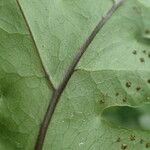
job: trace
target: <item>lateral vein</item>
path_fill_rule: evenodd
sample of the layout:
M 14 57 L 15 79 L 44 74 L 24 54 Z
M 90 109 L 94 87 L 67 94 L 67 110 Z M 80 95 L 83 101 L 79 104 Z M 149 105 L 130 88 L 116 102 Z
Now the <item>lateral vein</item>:
M 23 18 L 24 18 L 25 23 L 27 27 L 31 37 L 35 48 L 37 52 L 41 65 L 45 75 L 45 77 L 49 84 L 48 84 L 53 90 L 54 92 L 55 88 L 55 87 L 52 81 L 51 80 L 50 76 L 45 66 L 44 65 L 40 52 L 38 48 L 35 40 L 33 34 L 31 30 L 28 22 L 22 8 L 19 2 L 19 0 L 16 0 L 21 13 Z

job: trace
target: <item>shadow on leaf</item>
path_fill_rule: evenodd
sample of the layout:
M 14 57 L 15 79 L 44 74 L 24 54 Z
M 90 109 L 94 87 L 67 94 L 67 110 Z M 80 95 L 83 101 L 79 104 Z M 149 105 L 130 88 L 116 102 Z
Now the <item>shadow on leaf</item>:
M 125 128 L 134 129 L 146 130 L 150 130 L 150 104 L 148 103 L 145 104 L 141 106 L 136 107 L 130 106 L 112 106 L 105 109 L 104 110 L 102 114 L 102 118 L 106 121 L 112 123 L 114 125 Z

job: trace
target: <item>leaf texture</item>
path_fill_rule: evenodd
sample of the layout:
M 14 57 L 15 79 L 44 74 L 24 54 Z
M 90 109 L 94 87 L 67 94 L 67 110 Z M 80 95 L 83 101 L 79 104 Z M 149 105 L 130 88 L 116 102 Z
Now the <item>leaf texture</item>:
M 100 19 L 108 10 L 112 4 L 111 0 L 50 0 L 19 0 L 25 19 L 22 15 L 16 0 L 0 0 L 0 149 L 5 150 L 33 150 L 41 123 L 49 102 L 50 96 L 52 98 L 53 88 L 57 88 L 74 56 L 77 52 L 79 48 Z M 124 4 L 118 10 L 98 34 L 87 50 L 82 58 L 61 97 L 49 127 L 44 144 L 43 150 L 118 150 L 127 148 L 133 150 L 142 150 L 147 149 L 147 145 L 150 141 L 149 132 L 141 129 L 127 128 L 112 123 L 101 115 L 103 111 L 110 107 L 123 106 L 133 107 L 138 106 L 150 101 L 150 86 L 149 82 L 150 76 L 150 44 L 149 37 L 145 31 L 150 28 L 150 22 L 147 13 L 150 9 L 145 6 L 146 0 L 142 4 L 140 0 L 126 0 Z M 43 67 L 43 65 L 50 78 L 51 85 L 48 83 Z M 135 135 L 135 141 L 130 139 L 131 135 Z

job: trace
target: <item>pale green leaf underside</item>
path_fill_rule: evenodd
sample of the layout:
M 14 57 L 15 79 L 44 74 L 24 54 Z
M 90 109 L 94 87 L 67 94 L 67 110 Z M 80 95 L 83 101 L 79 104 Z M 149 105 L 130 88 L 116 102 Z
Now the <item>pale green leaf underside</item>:
M 113 16 L 94 40 L 81 60 L 77 67 L 75 72 L 67 86 L 56 109 L 46 137 L 43 150 L 121 150 L 121 144 L 128 144 L 128 149 L 135 150 L 142 150 L 146 149 L 145 143 L 150 142 L 150 133 L 147 131 L 126 129 L 105 121 L 101 117 L 101 113 L 104 108 L 112 106 L 121 105 L 137 106 L 150 101 L 150 84 L 147 82 L 150 77 L 150 43 L 149 36 L 142 35 L 150 22 L 146 23 L 143 10 L 145 6 L 136 0 L 127 0 L 124 4 Z M 41 66 L 40 61 L 28 30 L 15 0 L 0 0 L 0 97 L 0 149 L 5 150 L 33 150 L 41 121 L 47 108 L 48 103 L 52 93 L 52 89 L 48 85 Z M 50 76 L 52 82 L 56 88 L 62 79 L 67 68 L 78 49 L 97 23 L 102 15 L 109 9 L 112 4 L 111 0 L 51 0 L 20 0 L 20 3 L 29 25 L 32 32 L 43 62 Z M 130 134 L 135 134 L 136 140 L 131 142 L 130 138 Z M 127 81 L 131 81 L 131 88 L 126 87 Z M 116 142 L 119 136 L 122 142 Z M 140 143 L 140 139 L 144 140 L 143 144 Z M 142 88 L 137 92 L 137 87 Z M 132 53 L 136 51 L 136 55 Z M 119 93 L 118 97 L 115 93 Z

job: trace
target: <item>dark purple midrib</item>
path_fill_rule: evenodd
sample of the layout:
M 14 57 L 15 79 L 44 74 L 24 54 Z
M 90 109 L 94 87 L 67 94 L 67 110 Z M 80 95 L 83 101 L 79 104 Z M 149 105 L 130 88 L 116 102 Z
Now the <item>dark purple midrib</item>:
M 54 90 L 54 92 L 49 104 L 48 108 L 46 112 L 42 123 L 41 124 L 40 130 L 39 132 L 35 146 L 35 150 L 42 150 L 43 145 L 47 130 L 52 117 L 58 102 L 66 86 L 74 72 L 77 65 L 84 53 L 87 49 L 93 40 L 96 36 L 99 31 L 101 30 L 104 25 L 109 19 L 117 9 L 121 5 L 124 0 L 117 0 L 119 1 L 114 1 L 113 5 L 109 10 L 104 17 L 101 18 L 99 22 L 96 26 L 92 32 L 80 48 L 78 52 L 74 58 L 72 62 L 68 68 L 61 83 L 59 85 L 57 89 L 53 88 Z M 39 52 L 37 47 L 32 33 L 30 29 L 29 25 L 22 9 L 20 4 L 18 0 L 17 1 L 18 5 L 24 18 L 35 46 L 39 54 Z M 39 56 L 42 66 L 47 77 L 51 85 L 52 85 L 52 83 L 48 74 L 43 64 L 41 57 Z

